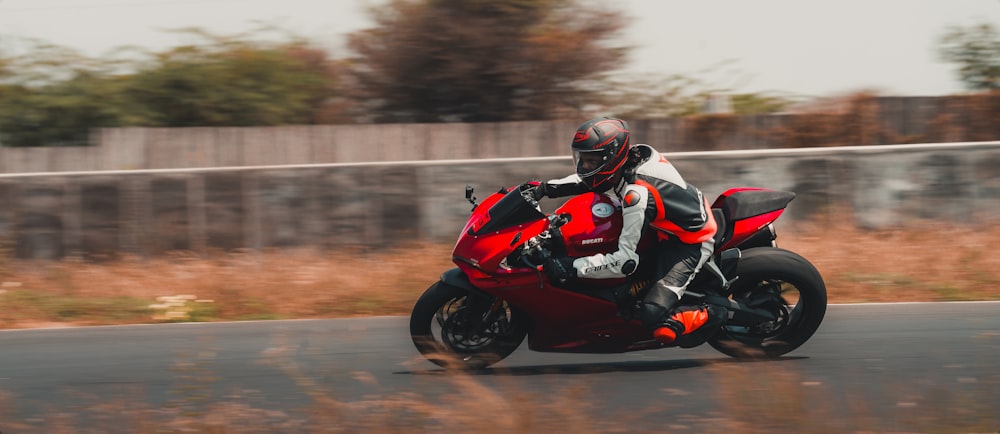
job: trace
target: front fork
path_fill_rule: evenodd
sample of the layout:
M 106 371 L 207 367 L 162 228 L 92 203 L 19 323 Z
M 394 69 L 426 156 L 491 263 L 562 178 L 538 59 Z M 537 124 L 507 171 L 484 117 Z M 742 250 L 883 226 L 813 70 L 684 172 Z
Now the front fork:
M 477 335 L 481 335 L 489 330 L 497 320 L 499 315 L 506 312 L 503 301 L 495 296 L 488 295 L 483 293 L 469 292 L 466 298 L 469 318 L 470 322 L 475 324 L 474 329 L 470 331 Z

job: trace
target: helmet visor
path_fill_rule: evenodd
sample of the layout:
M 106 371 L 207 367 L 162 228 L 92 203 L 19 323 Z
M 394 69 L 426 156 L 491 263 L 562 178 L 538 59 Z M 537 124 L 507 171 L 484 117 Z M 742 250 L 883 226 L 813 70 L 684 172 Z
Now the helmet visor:
M 577 174 L 582 178 L 590 177 L 602 171 L 608 163 L 609 156 L 605 149 L 599 149 L 595 150 L 584 150 L 586 151 L 576 150 L 572 151 Z

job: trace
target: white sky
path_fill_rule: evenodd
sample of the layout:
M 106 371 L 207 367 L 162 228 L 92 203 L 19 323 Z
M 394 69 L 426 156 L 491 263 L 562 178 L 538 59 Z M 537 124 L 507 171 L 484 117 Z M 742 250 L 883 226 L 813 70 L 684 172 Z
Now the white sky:
M 850 0 L 828 1 L 802 0 L 620 0 L 606 3 L 632 17 L 624 35 L 626 43 L 634 47 L 627 71 L 639 73 L 681 74 L 697 76 L 714 85 L 747 92 L 773 91 L 812 96 L 827 96 L 868 89 L 887 95 L 939 95 L 963 91 L 951 65 L 939 61 L 936 51 L 938 39 L 950 25 L 966 26 L 986 22 L 1000 28 L 1000 0 Z M 118 46 L 135 45 L 157 51 L 187 42 L 181 36 L 164 30 L 196 26 L 224 35 L 256 29 L 261 22 L 282 26 L 332 49 L 337 56 L 345 34 L 370 26 L 365 7 L 383 0 L 0 0 L 0 48 L 11 48 L 18 37 L 33 37 L 78 49 L 85 55 L 99 56 Z

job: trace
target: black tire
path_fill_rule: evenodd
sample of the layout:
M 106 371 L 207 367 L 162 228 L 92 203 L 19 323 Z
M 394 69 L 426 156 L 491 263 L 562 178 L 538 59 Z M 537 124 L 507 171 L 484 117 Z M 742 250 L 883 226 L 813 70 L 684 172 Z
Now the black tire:
M 415 346 L 424 357 L 442 367 L 450 369 L 483 369 L 510 355 L 520 344 L 527 334 L 528 320 L 526 316 L 511 308 L 504 302 L 496 303 L 495 309 L 477 309 L 478 313 L 470 309 L 471 301 L 468 291 L 439 281 L 428 288 L 414 305 L 410 319 L 410 332 Z M 487 310 L 492 310 L 489 324 L 484 324 L 483 319 Z
M 760 247 L 744 251 L 737 268 L 738 280 L 733 284 L 732 298 L 746 301 L 752 296 L 757 301 L 759 306 L 779 315 L 777 320 L 746 326 L 725 325 L 709 342 L 712 347 L 725 354 L 736 358 L 778 357 L 794 350 L 806 342 L 818 329 L 825 315 L 827 304 L 827 296 L 825 284 L 818 270 L 804 258 L 794 252 L 770 247 Z

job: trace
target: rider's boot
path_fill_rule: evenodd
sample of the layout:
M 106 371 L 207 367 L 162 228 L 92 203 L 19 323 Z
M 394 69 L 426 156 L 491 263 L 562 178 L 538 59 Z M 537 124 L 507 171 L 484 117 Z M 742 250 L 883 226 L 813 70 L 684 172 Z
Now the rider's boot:
M 652 330 L 654 338 L 664 344 L 672 344 L 680 336 L 694 330 L 707 320 L 707 313 L 703 314 L 704 320 L 695 314 L 685 314 L 674 309 L 680 298 L 672 291 L 665 288 L 654 286 L 644 299 L 639 314 L 640 320 L 648 329 Z
M 709 317 L 709 311 L 704 305 L 698 308 L 684 309 L 673 313 L 653 331 L 654 338 L 660 342 L 666 344 L 672 344 L 679 336 L 688 334 L 698 329 L 708 321 Z

